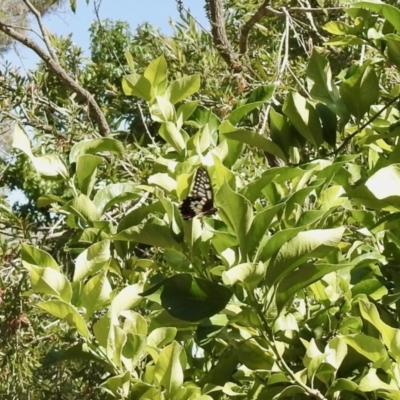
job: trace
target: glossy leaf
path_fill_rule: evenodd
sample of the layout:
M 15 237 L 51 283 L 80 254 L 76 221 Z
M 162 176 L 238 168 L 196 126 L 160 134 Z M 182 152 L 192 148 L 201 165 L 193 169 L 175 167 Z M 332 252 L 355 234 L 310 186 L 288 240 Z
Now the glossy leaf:
M 70 163 L 77 162 L 78 156 L 85 154 L 94 154 L 107 151 L 112 153 L 116 155 L 120 155 L 124 150 L 124 146 L 120 141 L 110 138 L 103 138 L 101 139 L 96 139 L 78 142 L 72 147 L 69 155 L 69 159 Z
M 323 141 L 323 137 L 321 125 L 318 115 L 313 105 L 298 93 L 295 92 L 288 95 L 284 104 L 283 109 L 284 112 L 299 133 L 306 139 L 315 146 L 320 146 Z
M 188 321 L 198 321 L 205 318 L 209 318 L 220 311 L 225 307 L 232 295 L 232 293 L 225 287 L 209 281 L 191 276 L 190 274 L 180 274 L 164 280 L 141 294 L 143 297 L 147 297 L 155 300 L 159 298 L 162 306 L 174 317 Z
M 110 242 L 107 240 L 105 240 L 94 244 L 80 254 L 76 260 L 73 281 L 77 281 L 82 280 L 87 277 L 94 274 L 102 269 L 108 265 L 110 261 Z
M 379 98 L 379 82 L 374 70 L 367 62 L 364 65 L 356 69 L 352 76 L 342 81 L 340 88 L 340 93 L 350 112 L 360 121 L 370 108 Z
M 103 158 L 89 154 L 84 154 L 79 156 L 77 160 L 76 174 L 78 182 L 78 186 L 82 193 L 88 196 L 90 196 L 92 190 L 95 182 L 97 167 L 103 162 Z
M 39 307 L 47 312 L 60 319 L 63 320 L 76 329 L 78 333 L 82 336 L 87 339 L 89 338 L 89 332 L 86 324 L 83 318 L 78 312 L 76 308 L 69 304 L 59 300 L 50 300 L 52 301 L 43 302 L 38 304 L 38 308 Z

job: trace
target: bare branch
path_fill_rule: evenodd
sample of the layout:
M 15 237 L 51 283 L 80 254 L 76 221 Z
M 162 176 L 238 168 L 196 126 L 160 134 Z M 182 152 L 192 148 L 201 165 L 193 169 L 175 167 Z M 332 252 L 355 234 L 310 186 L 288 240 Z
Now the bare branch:
M 242 28 L 241 30 L 240 45 L 240 53 L 244 55 L 247 51 L 247 44 L 248 38 L 250 31 L 256 23 L 260 21 L 268 12 L 267 7 L 270 2 L 270 0 L 265 0 L 264 2 L 253 15 L 245 24 Z
M 224 9 L 222 0 L 209 0 L 209 5 L 210 11 L 208 16 L 210 20 L 211 26 L 211 31 L 214 42 L 221 56 L 225 61 L 236 73 L 240 73 L 243 69 L 243 68 L 238 59 L 238 55 L 235 53 L 233 48 L 227 37 L 225 28 Z
M 35 8 L 29 0 L 23 0 L 23 1 L 31 12 L 33 13 L 38 23 L 40 30 L 42 34 L 42 38 L 46 46 L 48 51 L 52 58 L 56 61 L 58 61 L 58 59 L 55 53 L 51 44 L 48 36 L 48 32 L 43 23 L 40 12 Z
M 273 8 L 269 6 L 270 0 L 265 0 L 263 4 L 259 7 L 252 17 L 245 23 L 241 30 L 240 45 L 240 53 L 245 54 L 247 50 L 247 43 L 249 34 L 254 25 L 260 21 L 265 15 L 269 14 L 281 17 L 285 17 L 287 13 L 290 14 L 297 14 L 306 13 L 306 14 L 310 20 L 309 13 L 321 13 L 329 11 L 342 11 L 344 7 L 317 8 L 293 7 L 286 9 L 278 10 Z M 316 29 L 315 25 L 311 24 L 313 29 L 320 37 L 320 35 Z
M 62 67 L 58 61 L 53 59 L 49 53 L 48 53 L 35 42 L 18 32 L 11 26 L 0 21 L 0 31 L 21 43 L 32 50 L 42 59 L 49 69 L 55 73 L 57 77 L 73 91 L 84 98 L 89 105 L 90 109 L 97 124 L 101 135 L 104 136 L 109 136 L 110 132 L 110 129 L 103 113 L 101 109 L 94 98 L 91 93 L 78 84 Z
M 147 126 L 142 109 L 139 103 L 137 103 L 138 109 L 140 113 L 142 122 L 146 132 L 150 139 L 153 145 L 156 146 L 156 145 L 155 141 L 150 132 Z
M 321 40 L 325 43 L 327 39 L 320 34 L 314 22 L 314 20 L 311 12 L 307 11 L 305 15 L 310 22 L 311 27 L 312 29 L 319 38 Z M 311 8 L 308 0 L 304 0 L 304 4 L 305 3 L 309 6 L 309 10 Z M 298 0 L 300 3 L 301 5 L 302 1 L 302 0 Z

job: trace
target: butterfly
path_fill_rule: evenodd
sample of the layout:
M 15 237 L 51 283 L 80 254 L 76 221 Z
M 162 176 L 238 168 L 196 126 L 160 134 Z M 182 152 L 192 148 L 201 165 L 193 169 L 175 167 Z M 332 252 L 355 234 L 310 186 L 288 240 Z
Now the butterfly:
M 201 167 L 197 169 L 192 190 L 189 196 L 185 198 L 179 207 L 182 216 L 184 220 L 191 219 L 195 217 L 201 217 L 214 214 L 217 210 L 213 205 L 213 195 L 210 177 L 205 169 Z

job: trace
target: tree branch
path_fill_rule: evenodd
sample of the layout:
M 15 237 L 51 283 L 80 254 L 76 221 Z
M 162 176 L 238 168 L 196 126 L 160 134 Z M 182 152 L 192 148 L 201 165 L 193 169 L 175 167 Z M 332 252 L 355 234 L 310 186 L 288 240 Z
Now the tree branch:
M 250 31 L 256 23 L 260 21 L 268 12 L 268 11 L 267 7 L 270 2 L 270 0 L 265 0 L 264 2 L 253 15 L 245 24 L 242 28 L 241 31 L 241 35 L 239 43 L 240 43 L 240 53 L 244 55 L 247 51 L 247 44 L 248 38 Z
M 238 55 L 235 53 L 233 48 L 226 35 L 224 12 L 223 1 L 221 0 L 209 0 L 209 11 L 208 15 L 211 25 L 211 31 L 214 42 L 221 56 L 226 62 L 234 71 L 236 73 L 240 73 L 243 69 L 243 68 L 238 59 Z
M 354 132 L 345 138 L 340 146 L 335 150 L 327 155 L 328 156 L 335 155 L 335 156 L 339 154 L 355 136 L 361 132 L 376 119 L 393 104 L 397 102 L 400 98 L 400 95 L 399 95 L 390 100 L 388 104 L 387 104 L 373 116 L 369 119 L 361 126 Z
M 105 117 L 101 109 L 94 98 L 91 93 L 78 84 L 62 67 L 59 62 L 43 49 L 35 42 L 17 31 L 11 26 L 0 21 L 0 31 L 26 46 L 35 52 L 43 61 L 50 70 L 55 73 L 57 77 L 73 91 L 84 98 L 87 102 L 99 129 L 101 135 L 107 137 L 110 133 L 110 129 Z
M 263 4 L 259 7 L 252 17 L 245 23 L 241 30 L 240 45 L 240 54 L 245 54 L 247 51 L 247 43 L 249 34 L 254 25 L 260 21 L 264 16 L 268 14 L 277 16 L 284 17 L 288 14 L 297 14 L 306 13 L 306 15 L 310 13 L 318 13 L 330 11 L 342 11 L 343 7 L 318 8 L 304 7 L 294 7 L 283 10 L 274 9 L 268 5 L 271 0 L 265 0 Z M 313 30 L 318 33 L 314 25 Z

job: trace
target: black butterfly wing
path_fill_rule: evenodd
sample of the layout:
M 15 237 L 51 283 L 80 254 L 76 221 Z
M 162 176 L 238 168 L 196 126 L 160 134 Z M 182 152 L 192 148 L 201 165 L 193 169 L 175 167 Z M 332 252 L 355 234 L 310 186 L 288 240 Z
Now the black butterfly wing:
M 213 205 L 213 195 L 211 181 L 206 170 L 202 168 L 198 168 L 195 176 L 193 188 L 189 196 L 185 199 L 183 201 L 179 208 L 183 219 L 187 220 L 196 217 L 201 217 L 214 214 L 217 210 Z

